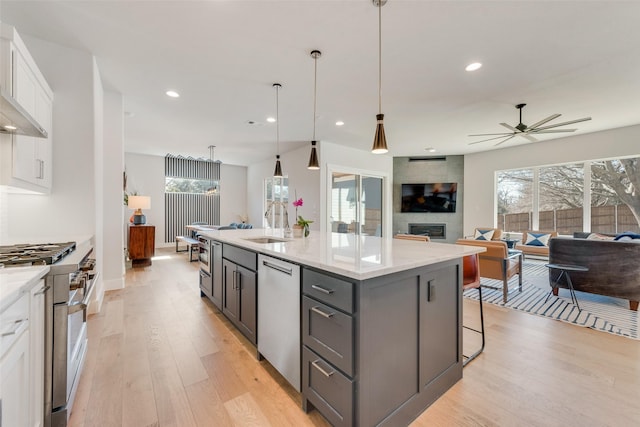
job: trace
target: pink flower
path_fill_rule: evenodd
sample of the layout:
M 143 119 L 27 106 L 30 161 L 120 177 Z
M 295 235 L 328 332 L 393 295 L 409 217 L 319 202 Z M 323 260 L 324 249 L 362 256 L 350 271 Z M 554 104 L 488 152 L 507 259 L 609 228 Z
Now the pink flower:
M 293 202 L 293 206 L 297 208 L 303 206 L 303 199 L 301 198 L 299 199 L 298 199 Z

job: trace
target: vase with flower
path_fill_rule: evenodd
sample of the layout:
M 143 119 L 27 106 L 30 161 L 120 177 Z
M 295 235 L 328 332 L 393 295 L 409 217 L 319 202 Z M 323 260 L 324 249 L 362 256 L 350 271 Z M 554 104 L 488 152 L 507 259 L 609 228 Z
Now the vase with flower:
M 303 199 L 301 198 L 298 199 L 296 194 L 296 199 L 294 200 L 293 205 L 296 210 L 296 218 L 297 222 L 293 227 L 293 233 L 294 237 L 308 237 L 310 232 L 309 225 L 314 222 L 310 220 L 306 220 L 300 215 L 298 215 L 298 207 L 303 207 Z

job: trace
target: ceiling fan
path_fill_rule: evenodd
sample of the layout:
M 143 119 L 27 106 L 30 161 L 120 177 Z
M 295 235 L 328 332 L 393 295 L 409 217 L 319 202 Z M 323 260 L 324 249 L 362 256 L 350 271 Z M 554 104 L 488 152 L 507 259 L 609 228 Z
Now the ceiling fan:
M 517 136 L 521 136 L 531 142 L 539 141 L 533 135 L 537 134 L 556 133 L 573 132 L 578 129 L 554 129 L 558 127 L 585 121 L 591 120 L 591 117 L 583 118 L 564 122 L 545 126 L 541 126 L 561 116 L 561 114 L 553 114 L 546 118 L 530 126 L 523 124 L 522 119 L 522 109 L 527 105 L 523 103 L 515 106 L 519 111 L 520 119 L 519 124 L 514 127 L 506 123 L 499 124 L 513 132 L 486 134 L 473 134 L 468 136 L 491 136 L 491 138 L 481 140 L 469 143 L 471 145 L 488 141 L 502 139 L 494 146 L 497 146 Z

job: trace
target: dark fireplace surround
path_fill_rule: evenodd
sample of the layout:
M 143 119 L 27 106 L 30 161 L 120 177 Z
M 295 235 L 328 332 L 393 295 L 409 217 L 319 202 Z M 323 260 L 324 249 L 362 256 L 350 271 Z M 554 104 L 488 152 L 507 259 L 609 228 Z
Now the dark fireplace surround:
M 408 233 L 418 235 L 426 235 L 433 239 L 446 239 L 446 224 L 438 223 L 408 223 Z

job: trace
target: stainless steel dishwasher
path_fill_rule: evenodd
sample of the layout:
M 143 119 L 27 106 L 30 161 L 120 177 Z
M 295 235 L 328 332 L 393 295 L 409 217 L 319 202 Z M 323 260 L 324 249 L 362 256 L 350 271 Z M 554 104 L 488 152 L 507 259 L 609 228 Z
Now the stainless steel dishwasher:
M 258 351 L 260 355 L 268 360 L 291 384 L 299 392 L 301 388 L 300 323 L 300 266 L 259 254 L 258 262 Z

